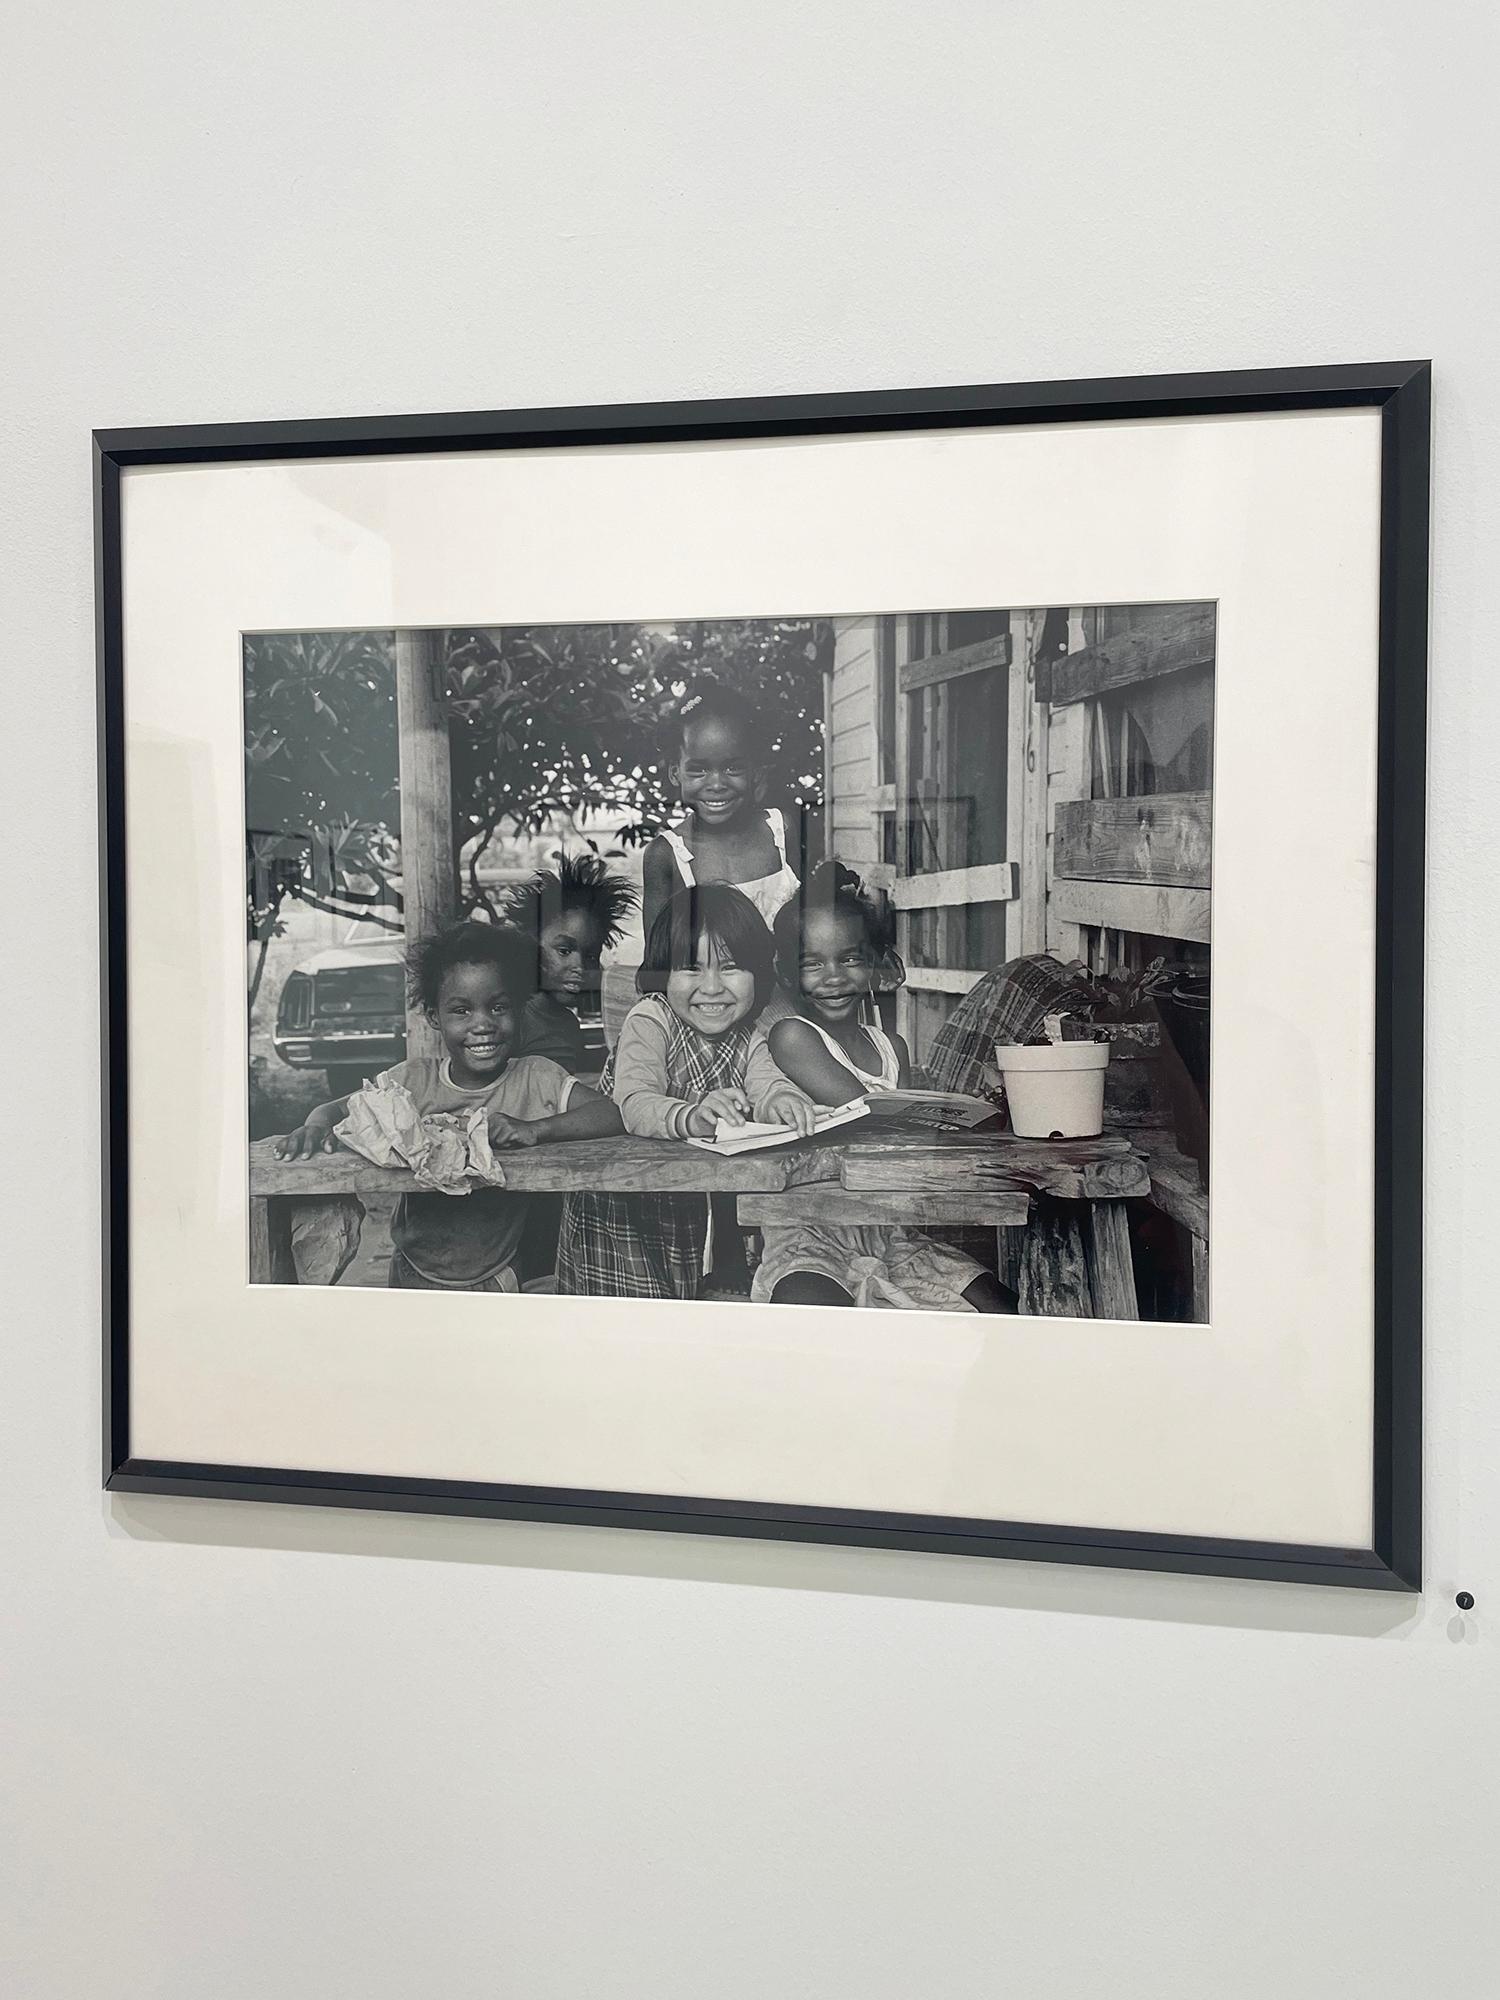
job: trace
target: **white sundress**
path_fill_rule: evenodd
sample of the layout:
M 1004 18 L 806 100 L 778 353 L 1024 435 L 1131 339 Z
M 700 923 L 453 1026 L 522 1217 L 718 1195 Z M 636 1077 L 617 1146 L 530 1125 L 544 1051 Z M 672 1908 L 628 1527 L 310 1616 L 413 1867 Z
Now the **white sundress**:
M 919 1231 L 895 1224 L 837 1225 L 805 1221 L 763 1229 L 763 1256 L 753 1275 L 751 1298 L 757 1303 L 767 1303 L 776 1285 L 795 1272 L 812 1272 L 824 1275 L 850 1293 L 856 1306 L 914 1310 L 975 1311 L 963 1293 L 982 1273 L 982 1267 L 964 1253 Z M 878 1050 L 879 1069 L 863 1070 L 819 1023 L 807 1020 L 837 1061 L 851 1070 L 871 1090 L 898 1088 L 901 1062 L 893 1044 L 880 1028 L 866 1024 L 864 1030 Z
M 782 907 L 796 896 L 801 880 L 787 861 L 785 823 L 780 809 L 767 808 L 765 818 L 777 850 L 779 867 L 767 876 L 726 885 L 736 888 L 752 902 L 769 928 Z M 685 887 L 695 887 L 696 883 L 692 854 L 681 835 L 674 830 L 664 830 L 662 837 L 670 848 Z

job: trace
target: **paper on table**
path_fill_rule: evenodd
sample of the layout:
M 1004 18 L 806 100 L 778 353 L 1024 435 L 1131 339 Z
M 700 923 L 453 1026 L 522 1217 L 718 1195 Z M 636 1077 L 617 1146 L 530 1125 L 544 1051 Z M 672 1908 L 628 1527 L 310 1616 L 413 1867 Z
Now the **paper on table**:
M 485 1108 L 478 1105 L 465 1112 L 422 1114 L 408 1090 L 401 1084 L 369 1085 L 350 1099 L 344 1120 L 335 1129 L 334 1136 L 344 1145 L 379 1166 L 406 1166 L 425 1190 L 462 1196 L 478 1186 L 502 1186 L 505 1176 L 491 1149 Z
M 736 1124 L 720 1119 L 714 1139 L 690 1138 L 688 1144 L 726 1157 L 796 1142 L 801 1137 L 788 1125 L 751 1122 Z M 822 1111 L 815 1122 L 814 1136 L 867 1116 L 870 1108 L 864 1099 L 843 1106 Z

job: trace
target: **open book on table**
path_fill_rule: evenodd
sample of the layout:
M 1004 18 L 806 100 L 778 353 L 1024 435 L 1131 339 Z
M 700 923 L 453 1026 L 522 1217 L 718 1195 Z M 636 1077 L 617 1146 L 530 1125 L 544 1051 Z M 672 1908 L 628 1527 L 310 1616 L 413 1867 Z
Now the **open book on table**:
M 869 1093 L 863 1101 L 872 1116 L 884 1126 L 894 1125 L 901 1130 L 937 1131 L 970 1129 L 999 1116 L 999 1106 L 987 1099 L 959 1092 L 918 1089 L 882 1089 Z
M 915 1089 L 881 1090 L 870 1093 L 845 1105 L 821 1111 L 814 1127 L 814 1137 L 865 1117 L 877 1120 L 882 1130 L 941 1131 L 968 1130 L 998 1115 L 997 1107 L 989 1100 L 961 1093 Z M 720 1120 L 714 1139 L 692 1138 L 688 1143 L 725 1157 L 796 1142 L 799 1136 L 787 1125 L 749 1122 L 737 1125 Z
M 721 1119 L 713 1139 L 694 1137 L 688 1140 L 689 1144 L 722 1156 L 731 1157 L 747 1152 L 799 1142 L 799 1135 L 788 1125 L 751 1122 L 736 1124 Z M 815 1136 L 869 1116 L 868 1101 L 862 1098 L 844 1105 L 820 1111 L 814 1126 Z

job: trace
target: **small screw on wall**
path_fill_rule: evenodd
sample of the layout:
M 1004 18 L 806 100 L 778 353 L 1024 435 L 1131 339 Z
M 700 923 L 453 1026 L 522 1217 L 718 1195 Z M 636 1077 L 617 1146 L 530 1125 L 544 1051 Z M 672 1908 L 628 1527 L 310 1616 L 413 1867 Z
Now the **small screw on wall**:
M 1460 1611 L 1469 1611 L 1474 1607 L 1475 1599 L 1469 1591 L 1460 1591 L 1456 1594 L 1455 1603 Z

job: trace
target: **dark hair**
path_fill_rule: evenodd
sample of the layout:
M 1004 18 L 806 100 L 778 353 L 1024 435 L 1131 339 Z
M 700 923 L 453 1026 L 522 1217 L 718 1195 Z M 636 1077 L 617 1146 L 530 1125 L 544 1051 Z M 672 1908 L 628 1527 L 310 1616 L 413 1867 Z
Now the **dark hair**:
M 671 721 L 669 741 L 675 753 L 680 753 L 684 746 L 687 727 L 695 723 L 710 720 L 725 722 L 744 733 L 752 762 L 762 762 L 765 753 L 764 734 L 758 713 L 751 703 L 733 689 L 706 676 L 695 682 L 679 705 Z
M 695 969 L 700 944 L 705 935 L 717 940 L 738 968 L 754 974 L 756 1014 L 765 1006 L 775 987 L 774 949 L 771 934 L 755 905 L 732 884 L 712 882 L 679 889 L 658 913 L 651 926 L 637 978 L 637 990 L 643 994 L 664 992 L 670 973 Z
M 536 954 L 534 942 L 512 926 L 469 920 L 455 924 L 416 942 L 409 950 L 406 959 L 410 1000 L 429 1010 L 437 1009 L 443 978 L 458 965 L 492 966 L 499 974 L 506 993 L 519 1010 L 531 998 L 536 986 Z
M 877 963 L 894 951 L 894 928 L 887 900 L 867 893 L 858 875 L 834 858 L 817 865 L 796 896 L 777 912 L 773 927 L 776 958 L 783 981 L 796 992 L 803 930 L 807 915 L 818 913 L 844 914 L 861 923 Z
M 529 881 L 512 889 L 501 901 L 501 916 L 537 942 L 545 928 L 559 919 L 575 913 L 585 916 L 598 932 L 601 946 L 612 946 L 622 934 L 625 922 L 639 901 L 638 891 L 624 878 L 610 873 L 605 859 L 593 853 L 580 855 L 560 854 L 555 869 L 539 871 Z

